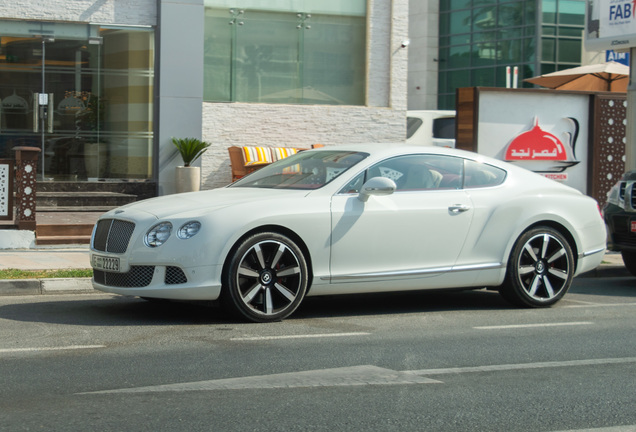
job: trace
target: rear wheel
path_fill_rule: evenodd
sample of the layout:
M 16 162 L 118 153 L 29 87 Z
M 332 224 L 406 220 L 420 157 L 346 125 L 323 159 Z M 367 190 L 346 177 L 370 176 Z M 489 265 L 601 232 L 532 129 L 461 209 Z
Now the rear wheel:
M 289 238 L 278 233 L 267 232 L 257 234 L 246 239 L 232 253 L 227 271 L 224 277 L 224 296 L 226 305 L 246 319 L 256 322 L 280 321 L 294 312 L 304 298 L 308 283 L 308 269 L 306 261 L 300 248 Z
M 621 252 L 623 263 L 624 261 L 625 266 L 630 273 L 635 276 L 636 276 L 636 253 L 634 252 L 623 251 Z
M 499 291 L 505 299 L 519 306 L 534 307 L 545 307 L 553 305 L 563 297 L 570 287 L 575 270 L 573 252 L 567 240 L 557 231 L 549 227 L 537 227 L 524 233 L 517 241 L 512 251 L 508 264 L 506 279 Z

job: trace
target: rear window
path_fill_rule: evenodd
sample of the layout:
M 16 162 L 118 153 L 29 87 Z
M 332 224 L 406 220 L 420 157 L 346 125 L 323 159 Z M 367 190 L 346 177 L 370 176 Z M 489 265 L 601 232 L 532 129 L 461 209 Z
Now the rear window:
M 446 117 L 444 118 L 438 118 L 433 120 L 433 137 L 436 138 L 451 139 L 455 139 L 455 131 L 456 117 Z

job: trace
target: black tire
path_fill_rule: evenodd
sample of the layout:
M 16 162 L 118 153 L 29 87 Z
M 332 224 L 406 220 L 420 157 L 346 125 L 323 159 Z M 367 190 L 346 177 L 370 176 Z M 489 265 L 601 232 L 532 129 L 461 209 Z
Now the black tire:
M 622 259 L 623 261 L 625 266 L 630 273 L 634 276 L 636 276 L 636 252 L 622 251 L 621 252 Z
M 242 317 L 254 322 L 270 322 L 279 321 L 287 317 L 295 311 L 305 296 L 308 284 L 308 267 L 302 251 L 292 240 L 285 236 L 274 232 L 264 232 L 252 236 L 244 240 L 231 253 L 223 283 L 223 305 Z
M 501 295 L 510 302 L 518 306 L 529 307 L 548 307 L 558 302 L 565 294 L 571 285 L 575 269 L 574 257 L 571 247 L 565 237 L 552 228 L 540 226 L 527 231 L 518 239 L 513 248 L 508 263 L 505 282 L 500 288 Z

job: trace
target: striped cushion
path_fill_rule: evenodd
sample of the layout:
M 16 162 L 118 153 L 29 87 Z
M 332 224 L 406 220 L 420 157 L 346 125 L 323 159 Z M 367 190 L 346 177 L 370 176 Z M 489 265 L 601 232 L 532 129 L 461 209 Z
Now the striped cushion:
M 262 147 L 244 146 L 243 151 L 246 164 L 247 165 L 270 163 L 272 162 L 272 155 L 268 147 Z
M 295 154 L 297 153 L 297 149 L 295 148 L 283 147 L 272 148 L 273 158 L 274 156 L 274 161 L 280 160 Z

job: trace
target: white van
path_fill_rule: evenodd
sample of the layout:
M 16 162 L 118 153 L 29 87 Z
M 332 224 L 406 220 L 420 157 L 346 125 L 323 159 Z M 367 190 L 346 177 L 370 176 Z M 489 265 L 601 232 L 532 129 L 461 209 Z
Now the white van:
M 409 110 L 407 113 L 407 144 L 422 145 L 429 145 L 455 148 L 455 134 L 456 112 L 453 110 Z

